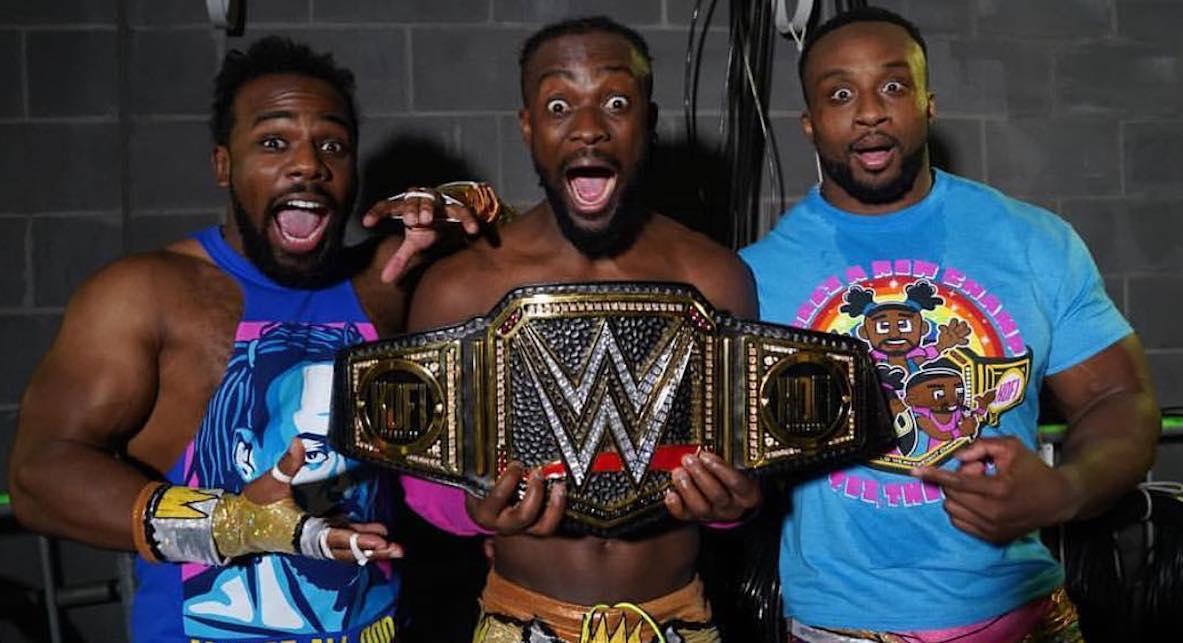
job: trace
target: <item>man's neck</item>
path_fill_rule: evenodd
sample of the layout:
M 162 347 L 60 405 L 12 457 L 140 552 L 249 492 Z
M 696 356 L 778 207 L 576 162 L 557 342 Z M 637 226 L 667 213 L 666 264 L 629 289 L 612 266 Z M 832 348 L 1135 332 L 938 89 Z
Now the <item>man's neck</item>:
M 827 176 L 823 180 L 820 191 L 823 198 L 831 205 L 841 210 L 857 215 L 874 216 L 891 214 L 919 203 L 930 193 L 935 182 L 933 170 L 927 162 L 921 169 L 912 186 L 900 199 L 887 203 L 868 203 L 860 200 L 846 192 L 834 181 Z

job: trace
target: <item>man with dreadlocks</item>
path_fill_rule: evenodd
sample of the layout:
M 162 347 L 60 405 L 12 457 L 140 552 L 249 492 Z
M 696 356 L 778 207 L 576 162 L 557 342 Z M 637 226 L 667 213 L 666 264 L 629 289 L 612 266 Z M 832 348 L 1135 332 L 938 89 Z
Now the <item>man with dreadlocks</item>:
M 998 641 L 1078 639 L 1074 615 L 1062 589 L 1064 573 L 1039 539 L 1038 528 L 1099 513 L 1142 477 L 1153 459 L 1159 419 L 1141 345 L 1108 297 L 1088 250 L 1070 227 L 1054 215 L 983 185 L 931 168 L 926 141 L 936 105 L 929 89 L 924 39 L 909 21 L 883 9 L 865 8 L 838 15 L 809 35 L 798 62 L 806 105 L 800 122 L 817 151 L 824 178 L 762 241 L 741 252 L 756 276 L 762 316 L 767 320 L 861 337 L 879 362 L 896 411 L 898 447 L 866 463 L 798 484 L 783 528 L 779 561 L 785 612 L 795 641 Z M 1044 383 L 1070 422 L 1057 466 L 1048 466 L 1035 453 L 1039 390 Z
M 355 194 L 357 133 L 352 74 L 305 46 L 278 37 L 227 54 L 216 80 L 212 119 L 214 176 L 228 196 L 224 222 L 160 250 L 124 258 L 96 273 L 72 296 L 57 337 L 24 395 L 11 469 L 13 506 L 20 521 L 33 529 L 102 547 L 139 552 L 131 634 L 134 641 L 392 641 L 400 581 L 389 560 L 402 554 L 386 537 L 384 488 L 376 471 L 335 453 L 326 445 L 332 358 L 342 347 L 402 330 L 405 293 L 393 277 L 437 235 L 431 223 L 446 213 L 426 204 L 438 195 L 384 204 L 367 218 L 402 216 L 407 232 L 366 249 L 342 249 L 342 237 Z M 473 233 L 479 227 L 469 209 L 450 205 L 445 211 Z

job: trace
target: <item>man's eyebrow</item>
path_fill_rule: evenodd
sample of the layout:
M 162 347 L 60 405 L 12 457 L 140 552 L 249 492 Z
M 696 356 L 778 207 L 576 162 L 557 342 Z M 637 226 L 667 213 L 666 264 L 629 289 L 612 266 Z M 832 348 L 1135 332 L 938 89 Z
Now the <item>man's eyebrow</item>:
M 294 115 L 291 111 L 283 110 L 274 110 L 257 114 L 252 121 L 252 127 L 256 126 L 266 121 L 271 120 L 294 119 Z

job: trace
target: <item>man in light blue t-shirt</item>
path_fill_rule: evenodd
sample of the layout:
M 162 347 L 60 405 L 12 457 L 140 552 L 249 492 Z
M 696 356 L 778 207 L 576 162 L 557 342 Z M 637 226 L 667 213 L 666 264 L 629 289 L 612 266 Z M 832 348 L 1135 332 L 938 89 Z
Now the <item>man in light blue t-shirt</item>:
M 865 464 L 829 473 L 797 486 L 782 534 L 780 568 L 785 612 L 797 640 L 816 641 L 905 640 L 999 641 L 1034 635 L 1057 641 L 1080 637 L 1071 605 L 1062 593 L 1063 573 L 1037 536 L 1040 527 L 1096 514 L 1143 476 L 1153 459 L 1159 420 L 1140 343 L 1108 297 L 1088 251 L 1070 227 L 1052 213 L 1007 197 L 992 188 L 931 168 L 926 143 L 935 105 L 928 89 L 925 43 L 913 24 L 880 8 L 844 13 L 819 28 L 804 45 L 799 67 L 806 103 L 802 129 L 818 151 L 824 181 L 789 212 L 766 238 L 741 253 L 755 273 L 762 316 L 766 320 L 861 337 L 869 347 L 891 403 L 898 446 Z M 1047 467 L 1035 452 L 1039 391 L 1046 384 L 1070 421 L 1059 466 Z

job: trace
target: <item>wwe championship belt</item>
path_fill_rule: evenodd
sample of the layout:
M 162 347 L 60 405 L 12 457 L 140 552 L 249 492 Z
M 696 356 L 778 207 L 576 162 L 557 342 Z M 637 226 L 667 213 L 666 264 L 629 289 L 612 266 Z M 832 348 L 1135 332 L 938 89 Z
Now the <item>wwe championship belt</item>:
M 548 480 L 566 479 L 569 500 L 563 526 L 568 532 L 620 536 L 667 515 L 662 498 L 683 455 L 706 448 L 734 466 L 758 474 L 799 473 L 875 454 L 889 448 L 894 434 L 874 366 L 858 339 L 739 319 L 714 310 L 694 287 L 680 284 L 612 282 L 521 287 L 508 293 L 489 314 L 456 326 L 353 346 L 337 356 L 331 429 L 336 447 L 349 455 L 484 496 L 512 460 L 543 471 Z

